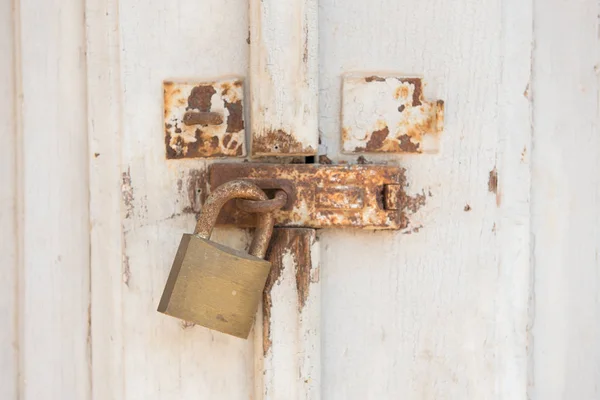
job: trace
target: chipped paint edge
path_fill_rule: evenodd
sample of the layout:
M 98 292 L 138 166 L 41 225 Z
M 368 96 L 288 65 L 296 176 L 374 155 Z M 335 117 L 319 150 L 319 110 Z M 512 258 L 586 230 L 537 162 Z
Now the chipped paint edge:
M 320 341 L 320 252 L 315 230 L 302 228 L 276 229 L 269 257 L 274 266 L 264 293 L 264 303 L 260 313 L 262 317 L 255 332 L 256 382 L 256 398 L 265 400 L 270 399 L 320 399 L 321 356 Z

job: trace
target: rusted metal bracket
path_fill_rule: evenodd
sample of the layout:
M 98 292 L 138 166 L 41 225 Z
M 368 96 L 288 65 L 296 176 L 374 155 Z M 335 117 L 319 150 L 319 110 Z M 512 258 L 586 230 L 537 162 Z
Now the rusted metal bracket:
M 423 99 L 424 82 L 418 77 L 368 75 L 364 76 L 346 75 L 343 81 L 342 108 L 342 149 L 344 153 L 438 153 L 440 145 L 440 135 L 443 131 L 444 115 L 444 102 L 440 100 L 432 102 Z
M 373 165 L 262 164 L 240 163 L 219 163 L 210 166 L 209 177 L 209 189 L 213 189 L 226 182 L 237 179 L 250 180 L 268 193 L 279 190 L 285 192 L 288 199 L 282 208 L 274 212 L 276 226 L 284 227 L 337 228 L 353 228 L 397 230 L 407 228 L 408 220 L 406 215 L 405 170 L 396 166 Z M 235 201 L 226 204 L 218 220 L 218 224 L 251 227 L 256 224 L 256 214 L 246 212 L 237 207 Z
M 163 82 L 164 96 L 164 110 L 166 155 L 168 159 L 222 157 L 226 156 L 237 157 L 246 155 L 243 103 L 243 81 L 235 77 L 207 82 L 173 82 L 167 81 Z

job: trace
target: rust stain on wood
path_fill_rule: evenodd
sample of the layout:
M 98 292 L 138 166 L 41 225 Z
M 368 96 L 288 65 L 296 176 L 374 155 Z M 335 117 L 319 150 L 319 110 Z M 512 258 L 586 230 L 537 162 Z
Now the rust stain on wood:
M 493 192 L 495 194 L 497 193 L 498 185 L 498 176 L 496 167 L 494 167 L 489 173 L 488 184 L 488 188 L 489 192 Z
M 426 198 L 425 194 L 417 194 L 413 196 L 410 196 L 404 193 L 400 196 L 403 196 L 404 201 L 400 201 L 405 210 L 409 211 L 412 213 L 416 213 L 420 208 L 426 204 Z
M 502 199 L 502 195 L 500 190 L 498 186 L 498 175 L 496 167 L 494 165 L 494 168 L 489 172 L 488 185 L 488 191 L 495 194 L 496 200 L 496 205 L 499 207 L 501 204 Z
M 274 286 L 279 280 L 284 268 L 283 264 L 279 259 L 280 255 L 278 254 L 276 244 L 281 240 L 279 231 L 277 228 L 273 233 L 271 240 L 271 247 L 268 252 L 266 259 L 270 261 L 272 265 L 263 293 L 263 351 L 266 356 L 272 345 L 271 334 L 271 313 L 273 302 L 271 292 Z
M 289 133 L 281 129 L 274 129 L 253 136 L 252 149 L 252 153 L 257 156 L 266 155 L 285 155 L 292 154 L 296 155 L 300 154 L 311 155 L 315 154 L 315 150 L 310 146 L 305 147 L 302 143 L 298 141 L 293 133 Z
M 188 171 L 186 180 L 185 181 L 185 188 L 183 179 L 178 180 L 178 188 L 179 192 L 184 193 L 184 196 L 187 197 L 188 203 L 182 210 L 183 213 L 192 214 L 197 214 L 201 211 L 202 205 L 208 195 L 208 191 L 207 187 L 208 181 L 207 177 L 208 177 L 206 170 L 197 170 L 193 169 Z
M 296 272 L 296 282 L 299 312 L 302 311 L 306 303 L 310 290 L 312 266 L 311 255 L 311 246 L 314 236 L 304 235 L 299 235 L 294 239 L 296 243 L 294 246 L 295 251 L 292 253 L 295 260 Z
M 318 282 L 319 272 L 313 273 L 311 250 L 312 246 L 315 241 L 315 231 L 311 229 L 293 228 L 295 229 L 275 229 L 272 236 L 271 243 L 266 259 L 273 264 L 263 292 L 263 351 L 266 356 L 272 345 L 271 324 L 273 301 L 272 290 L 280 281 L 284 268 L 284 256 L 290 254 L 294 260 L 298 307 L 298 311 L 302 312 L 309 295 L 311 283 Z

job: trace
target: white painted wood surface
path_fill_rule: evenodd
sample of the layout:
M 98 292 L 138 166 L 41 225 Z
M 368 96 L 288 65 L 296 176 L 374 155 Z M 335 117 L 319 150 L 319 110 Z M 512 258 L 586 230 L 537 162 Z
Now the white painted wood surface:
M 446 100 L 445 131 L 438 156 L 366 156 L 371 161 L 389 161 L 406 167 L 412 192 L 427 194 L 427 203 L 412 216 L 408 233 L 321 231 L 321 387 L 323 399 L 592 399 L 600 397 L 599 202 L 600 198 L 598 124 L 598 3 L 593 0 L 544 2 L 508 0 L 446 2 L 323 0 L 319 1 L 319 122 L 323 150 L 331 159 L 356 161 L 356 157 L 340 155 L 339 118 L 341 73 L 373 71 L 423 75 L 429 83 L 424 98 Z M 226 75 L 248 75 L 248 9 L 245 0 L 187 0 L 166 4 L 133 0 L 0 1 L 0 138 L 0 232 L 0 310 L 4 318 L 0 324 L 0 399 L 249 399 L 254 392 L 254 344 L 179 323 L 155 311 L 181 232 L 192 230 L 205 161 L 165 161 L 161 82 L 165 79 L 211 79 Z M 219 230 L 215 239 L 243 249 L 249 234 L 235 230 Z M 315 123 L 316 113 L 309 111 L 305 127 Z M 287 373 L 277 360 L 272 373 Z
M 16 54 L 20 67 L 17 76 L 18 116 L 22 119 L 18 126 L 18 167 L 19 247 L 18 318 L 19 340 L 19 398 L 85 399 L 90 397 L 90 344 L 89 203 L 87 120 L 84 3 L 78 0 L 41 2 L 26 0 L 15 2 Z
M 247 399 L 252 389 L 252 343 L 197 327 L 191 327 L 157 312 L 157 307 L 181 234 L 193 230 L 199 195 L 195 187 L 206 162 L 197 160 L 165 161 L 162 81 L 175 79 L 208 80 L 224 75 L 245 75 L 247 64 L 247 7 L 241 7 L 238 0 L 181 1 L 177 5 L 131 0 L 117 2 L 88 1 L 88 24 L 95 35 L 90 37 L 89 72 L 90 87 L 97 95 L 91 95 L 90 122 L 93 147 L 90 153 L 100 153 L 93 161 L 92 177 L 98 185 L 92 192 L 92 200 L 97 206 L 92 215 L 97 225 L 93 246 L 99 250 L 92 259 L 92 269 L 95 279 L 94 306 L 101 308 L 94 330 L 94 375 L 98 382 L 115 383 L 94 385 L 95 399 L 189 399 L 201 397 L 219 399 Z M 234 246 L 244 246 L 248 238 L 240 232 L 227 232 L 216 239 Z M 120 214 L 121 226 L 113 225 L 116 209 Z M 117 210 L 113 201 L 122 204 Z M 109 351 L 108 356 L 95 356 Z
M 249 0 L 250 8 L 250 62 L 252 154 L 257 156 L 266 155 L 275 155 L 316 154 L 318 146 L 318 42 L 317 14 L 318 0 Z
M 14 51 L 15 30 L 13 16 L 13 3 L 4 0 L 0 4 L 0 144 L 0 213 L 0 313 L 1 317 L 0 322 L 0 399 L 17 399 L 19 366 L 18 351 L 18 304 L 17 300 L 18 286 L 19 245 L 18 216 L 17 162 L 17 127 L 16 112 L 17 108 L 16 89 L 16 61 Z
M 525 399 L 527 395 L 527 331 L 529 274 L 529 165 L 521 159 L 522 150 L 530 151 L 530 103 L 523 95 L 529 79 L 531 49 L 531 1 L 505 1 L 417 2 L 410 0 L 387 0 L 377 4 L 355 1 L 322 0 L 320 11 L 321 127 L 330 158 L 356 161 L 356 156 L 339 157 L 339 118 L 341 73 L 353 71 L 396 71 L 404 75 L 422 74 L 429 83 L 424 98 L 445 100 L 445 126 L 439 155 L 392 157 L 367 155 L 369 161 L 388 160 L 406 167 L 411 192 L 427 194 L 426 204 L 411 217 L 410 233 L 330 231 L 321 233 L 323 317 L 322 392 L 325 399 Z M 496 171 L 500 182 L 496 193 L 489 190 L 490 171 Z
M 91 326 L 91 372 L 92 382 L 101 383 L 92 385 L 91 399 L 124 399 L 125 376 L 123 351 L 124 347 L 124 320 L 122 287 L 126 276 L 122 268 L 128 256 L 123 252 L 122 203 L 121 191 L 122 183 L 122 110 L 123 98 L 121 81 L 118 9 L 118 1 L 90 0 L 86 4 L 87 84 L 89 156 L 89 176 L 91 192 L 90 201 L 90 222 Z
M 255 346 L 255 398 L 267 400 L 321 400 L 321 295 L 320 272 L 320 247 L 316 237 L 316 230 L 299 228 L 284 229 L 275 230 L 269 257 L 273 267 L 266 286 L 263 307 L 259 314 L 263 322 L 256 323 L 254 340 Z
M 600 27 L 598 17 L 599 4 L 595 1 L 584 1 L 572 3 L 551 0 L 544 2 L 535 2 L 534 14 L 536 45 L 534 60 L 532 95 L 533 102 L 532 205 L 532 260 L 535 273 L 535 283 L 532 294 L 533 308 L 532 399 L 600 399 L 600 116 L 599 91 L 600 55 Z

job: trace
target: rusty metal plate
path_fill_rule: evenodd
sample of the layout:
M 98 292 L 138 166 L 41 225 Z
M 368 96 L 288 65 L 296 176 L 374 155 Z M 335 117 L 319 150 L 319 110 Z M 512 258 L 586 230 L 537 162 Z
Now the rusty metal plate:
M 261 164 L 212 164 L 209 173 L 209 186 L 211 190 L 226 182 L 237 179 L 250 180 L 271 195 L 276 188 L 286 192 L 288 201 L 282 209 L 275 212 L 275 225 L 281 227 L 305 227 L 316 228 L 349 227 L 372 229 L 402 229 L 408 226 L 405 203 L 405 172 L 403 168 L 391 166 L 371 165 Z M 257 216 L 241 211 L 234 202 L 229 202 L 223 209 L 218 220 L 219 224 L 247 227 L 255 226 Z
M 436 153 L 439 149 L 439 135 L 443 131 L 444 109 L 444 101 L 427 102 L 422 99 L 423 84 L 421 78 L 411 77 L 377 76 L 346 76 L 343 81 L 342 132 L 343 152 L 348 153 Z
M 164 107 L 166 154 L 168 159 L 235 156 L 241 157 L 246 155 L 243 103 L 243 82 L 239 79 L 232 78 L 209 82 L 199 83 L 184 83 L 164 82 Z

